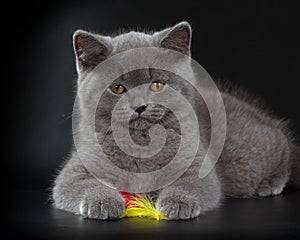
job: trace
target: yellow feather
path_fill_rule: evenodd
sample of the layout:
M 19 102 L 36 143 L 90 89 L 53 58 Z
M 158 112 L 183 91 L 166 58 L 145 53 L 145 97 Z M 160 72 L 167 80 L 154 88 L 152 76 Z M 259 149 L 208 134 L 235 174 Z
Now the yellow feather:
M 160 212 L 160 211 L 156 209 L 153 201 L 151 197 L 147 195 L 138 195 L 134 196 L 132 200 L 130 200 L 128 206 L 125 211 L 121 218 L 128 217 L 145 217 L 159 221 L 162 220 L 170 220 L 165 216 Z

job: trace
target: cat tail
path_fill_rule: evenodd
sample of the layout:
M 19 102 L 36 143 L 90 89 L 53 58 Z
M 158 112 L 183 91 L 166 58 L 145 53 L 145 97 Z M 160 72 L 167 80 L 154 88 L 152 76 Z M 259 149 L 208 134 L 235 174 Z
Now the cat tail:
M 290 154 L 291 166 L 291 172 L 290 181 L 290 185 L 296 188 L 300 189 L 300 147 L 294 145 Z

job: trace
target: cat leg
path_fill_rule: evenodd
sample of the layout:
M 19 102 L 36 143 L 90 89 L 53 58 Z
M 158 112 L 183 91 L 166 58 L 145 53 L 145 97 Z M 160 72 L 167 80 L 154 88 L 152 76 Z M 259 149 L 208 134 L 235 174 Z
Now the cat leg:
M 104 219 L 110 219 L 119 218 L 125 210 L 125 202 L 123 198 L 117 190 L 108 187 L 104 185 L 92 176 L 84 167 L 77 156 L 73 156 L 66 165 L 55 180 L 55 184 L 52 195 L 55 207 L 67 211 L 80 215 L 87 218 Z
M 281 194 L 282 191 L 286 183 L 286 181 L 279 181 L 275 180 L 275 181 L 271 178 L 278 178 L 279 177 L 276 176 L 272 176 L 269 178 L 267 178 L 263 180 L 259 187 L 257 191 L 257 195 L 261 197 L 273 196 Z
M 183 219 L 188 219 L 197 217 L 200 213 L 217 208 L 219 206 L 221 197 L 221 189 L 219 181 L 214 170 L 204 178 L 200 179 L 197 174 L 190 175 L 186 173 L 176 181 L 172 184 L 163 189 L 159 195 L 156 203 L 156 207 L 164 214 L 172 220 Z
M 223 190 L 226 196 L 238 198 L 250 198 L 254 196 L 268 196 L 280 194 L 287 181 L 288 177 L 289 148 L 287 138 L 281 130 L 276 128 L 263 125 L 254 125 L 247 128 L 242 128 L 241 133 L 234 133 L 229 140 L 221 158 L 217 165 L 218 175 L 222 181 Z
M 281 194 L 288 181 L 289 177 L 288 165 L 284 166 L 281 166 L 276 169 L 275 173 L 264 179 L 263 180 L 260 184 L 257 190 L 257 195 L 261 197 L 273 196 Z
M 289 157 L 289 147 L 287 143 L 287 142 L 282 140 L 279 149 L 281 153 L 276 156 L 279 160 L 280 164 L 277 166 L 275 168 L 270 175 L 263 179 L 260 184 L 257 190 L 257 195 L 261 197 L 273 196 L 281 194 L 289 179 L 289 163 L 288 165 Z M 276 157 L 274 156 L 272 155 L 272 157 Z

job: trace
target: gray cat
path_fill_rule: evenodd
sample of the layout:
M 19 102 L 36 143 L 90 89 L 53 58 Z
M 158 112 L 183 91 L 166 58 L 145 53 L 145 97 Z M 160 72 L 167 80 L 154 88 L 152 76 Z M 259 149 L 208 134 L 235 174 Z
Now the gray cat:
M 213 170 L 204 178 L 200 179 L 198 175 L 201 162 L 201 156 L 197 156 L 191 165 L 181 177 L 171 184 L 157 191 L 151 193 L 155 199 L 156 207 L 170 219 L 187 219 L 194 218 L 203 213 L 217 208 L 224 197 L 230 197 L 249 198 L 255 196 L 271 196 L 280 194 L 287 183 L 300 188 L 300 149 L 293 142 L 293 138 L 286 123 L 272 116 L 257 106 L 254 101 L 250 102 L 235 91 L 231 91 L 221 86 L 223 99 L 227 116 L 227 134 L 225 144 L 219 160 Z M 205 147 L 209 141 L 210 127 L 209 115 L 201 97 L 195 96 L 195 90 L 189 86 L 179 77 L 167 72 L 155 69 L 140 69 L 126 74 L 105 91 L 100 101 L 105 107 L 96 112 L 96 131 L 103 150 L 112 163 L 125 170 L 135 172 L 147 172 L 154 171 L 164 166 L 173 158 L 179 143 L 181 133 L 178 121 L 172 112 L 158 104 L 150 103 L 156 92 L 169 85 L 178 90 L 193 103 L 199 117 L 199 127 L 204 134 L 201 135 L 201 141 Z M 54 207 L 81 215 L 86 218 L 107 219 L 115 219 L 122 215 L 125 209 L 124 199 L 118 191 L 103 184 L 89 173 L 80 160 L 77 152 L 74 148 L 69 159 L 60 172 L 55 181 L 53 191 Z M 131 49 L 151 46 L 174 50 L 190 56 L 191 28 L 187 22 L 181 22 L 173 27 L 151 34 L 136 32 L 125 33 L 114 37 L 103 36 L 79 30 L 74 33 L 74 45 L 78 75 L 78 82 L 87 81 L 86 77 L 98 64 L 111 56 L 123 51 Z M 146 161 L 130 156 L 126 156 L 115 143 L 110 128 L 111 112 L 118 99 L 126 90 L 145 83 L 150 84 L 148 99 L 137 93 L 126 108 L 126 113 L 136 116 L 130 120 L 130 134 L 135 143 L 144 146 L 150 143 L 148 129 L 156 123 L 162 124 L 167 132 L 167 139 L 163 150 Z M 82 137 L 81 145 L 86 145 L 86 156 L 95 155 L 94 147 L 88 144 L 89 132 L 85 131 L 87 123 L 83 117 L 78 127 L 78 134 Z M 89 114 L 89 101 L 82 101 L 79 111 L 83 114 Z M 92 97 L 93 91 L 82 93 L 87 97 Z

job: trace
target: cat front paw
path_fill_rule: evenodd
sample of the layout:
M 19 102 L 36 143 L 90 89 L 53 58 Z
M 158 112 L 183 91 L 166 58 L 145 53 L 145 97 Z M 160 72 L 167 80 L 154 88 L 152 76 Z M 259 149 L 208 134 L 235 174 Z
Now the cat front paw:
M 169 196 L 159 197 L 156 204 L 156 208 L 160 211 L 171 220 L 188 219 L 194 218 L 198 216 L 200 213 L 200 207 L 199 203 L 196 199 L 191 196 L 187 194 L 172 194 Z
M 79 210 L 80 214 L 85 218 L 98 219 L 106 220 L 107 219 L 114 219 L 118 218 L 124 213 L 125 209 L 125 202 L 121 195 L 115 194 L 117 195 L 106 195 L 100 194 L 102 195 L 86 195 L 80 203 Z

